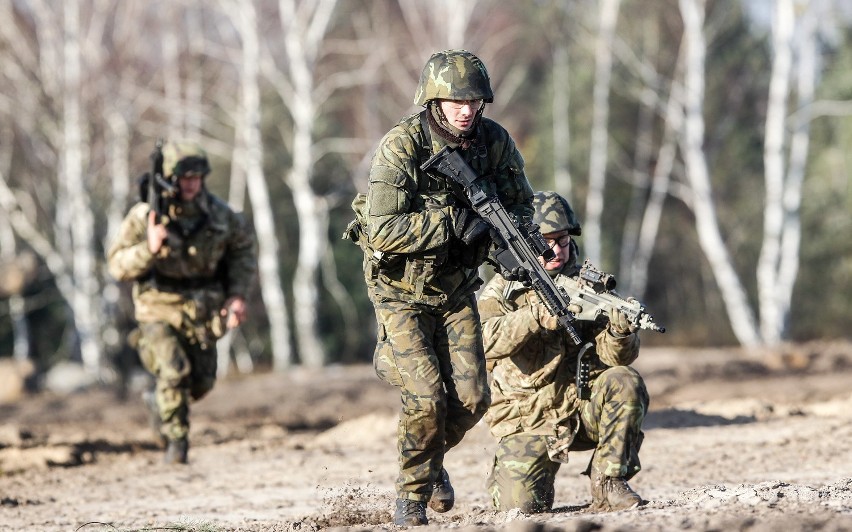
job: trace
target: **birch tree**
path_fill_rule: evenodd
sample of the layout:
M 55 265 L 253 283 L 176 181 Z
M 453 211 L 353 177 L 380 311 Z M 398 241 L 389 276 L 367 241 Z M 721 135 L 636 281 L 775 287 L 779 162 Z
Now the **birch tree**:
M 95 263 L 95 230 L 87 168 L 87 159 L 82 106 L 83 85 L 88 79 L 81 52 L 82 41 L 87 38 L 99 38 L 100 26 L 96 25 L 84 34 L 80 24 L 80 3 L 75 0 L 56 6 L 41 2 L 31 2 L 25 11 L 10 10 L 0 26 L 5 42 L 9 43 L 14 54 L 11 69 L 5 74 L 14 80 L 7 87 L 7 96 L 14 101 L 16 121 L 31 135 L 29 140 L 39 164 L 54 174 L 52 180 L 39 179 L 14 190 L 5 179 L 0 186 L 0 192 L 12 226 L 20 238 L 41 255 L 57 282 L 57 286 L 70 309 L 83 364 L 91 375 L 100 377 L 103 347 L 99 328 L 101 321 L 100 308 L 95 302 L 100 286 Z M 50 199 L 42 211 L 21 208 L 22 203 L 37 205 L 45 197 L 37 188 L 54 186 Z M 43 105 L 48 105 L 58 118 L 55 125 L 42 119 L 45 112 Z M 34 75 L 40 83 L 42 93 L 31 90 Z M 48 223 L 38 217 L 43 213 L 53 213 L 53 221 Z M 22 25 L 25 20 L 31 23 L 32 35 Z M 98 17 L 87 19 L 97 22 Z
M 587 255 L 593 263 L 600 264 L 601 254 L 601 219 L 603 211 L 608 145 L 608 137 L 609 99 L 615 29 L 621 0 L 602 0 L 599 7 L 600 23 L 596 39 L 595 58 L 595 77 L 592 102 L 593 110 L 589 170 L 589 178 L 584 228 L 584 247 Z
M 374 75 L 382 56 L 374 50 L 364 50 L 355 42 L 349 43 L 349 54 L 363 54 L 366 60 L 353 69 L 342 68 L 326 75 L 319 73 L 323 42 L 331 28 L 332 17 L 337 4 L 336 0 L 301 1 L 293 0 L 278 0 L 279 37 L 268 41 L 268 54 L 262 64 L 263 74 L 274 86 L 291 120 L 292 131 L 282 131 L 286 145 L 290 148 L 291 166 L 284 176 L 284 181 L 292 193 L 299 224 L 299 240 L 295 274 L 293 279 L 294 319 L 297 344 L 302 363 L 308 366 L 319 366 L 325 363 L 327 356 L 318 330 L 320 287 L 319 275 L 325 255 L 329 252 L 328 231 L 328 209 L 340 199 L 314 191 L 315 163 L 338 143 L 325 138 L 321 144 L 316 137 L 317 125 L 330 98 L 341 90 L 369 82 Z M 354 149 L 361 150 L 357 143 Z
M 649 191 L 651 184 L 651 164 L 654 145 L 654 131 L 656 112 L 655 104 L 657 86 L 644 84 L 639 95 L 633 161 L 630 183 L 631 187 L 631 197 L 624 219 L 620 258 L 618 273 L 620 285 L 629 288 L 632 284 L 632 264 L 636 254 L 642 225 L 640 223 L 645 212 L 647 212 Z M 659 52 L 656 39 L 659 32 L 655 21 L 643 20 L 641 36 L 640 53 L 654 58 Z M 626 291 L 636 297 L 641 296 L 632 291 Z
M 574 29 L 569 26 L 571 20 L 569 3 L 556 1 L 540 12 L 540 23 L 549 42 L 550 48 L 552 94 L 551 99 L 553 158 L 552 164 L 553 178 L 553 190 L 572 202 L 573 186 L 569 158 L 571 142 L 570 120 L 571 70 L 570 55 L 571 41 L 565 37 Z
M 767 344 L 777 343 L 784 337 L 799 260 L 801 191 L 808 151 L 810 111 L 814 96 L 815 72 L 815 22 L 818 2 L 805 5 L 797 39 L 795 38 L 796 22 L 794 0 L 777 0 L 772 28 L 773 42 L 773 59 L 765 129 L 764 159 L 765 171 L 765 196 L 763 242 L 757 268 L 761 338 Z M 792 136 L 788 137 L 786 119 L 794 71 L 794 51 L 798 51 L 798 58 L 796 94 L 800 111 L 796 113 Z M 789 141 L 789 155 L 784 146 Z M 784 161 L 789 156 L 789 166 Z
M 285 298 L 280 278 L 279 247 L 272 211 L 272 204 L 263 168 L 263 145 L 261 137 L 260 120 L 261 111 L 259 82 L 260 60 L 260 48 L 256 10 L 253 2 L 239 2 L 227 1 L 221 3 L 229 18 L 234 21 L 242 43 L 239 64 L 240 93 L 233 165 L 241 168 L 246 177 L 246 182 L 252 206 L 253 219 L 258 242 L 258 269 L 261 293 L 269 320 L 273 368 L 280 371 L 289 368 L 293 362 L 290 340 L 290 328 Z
M 59 178 L 59 187 L 66 192 L 59 197 L 67 196 L 71 218 L 70 233 L 73 255 L 73 291 L 71 305 L 79 338 L 83 364 L 89 373 L 97 375 L 100 371 L 103 348 L 97 324 L 102 323 L 99 305 L 93 304 L 100 291 L 100 283 L 96 275 L 94 259 L 94 219 L 90 202 L 89 184 L 83 175 L 84 147 L 82 139 L 81 93 L 82 63 L 80 51 L 80 6 L 77 0 L 64 1 L 64 59 L 63 114 L 64 138 L 62 168 Z
M 423 42 L 414 47 L 424 52 L 430 54 L 441 50 L 463 48 L 467 43 L 467 34 L 472 16 L 478 4 L 478 0 L 437 0 L 427 3 L 419 2 L 415 0 L 398 0 L 408 30 L 414 35 L 420 35 Z
M 732 261 L 721 234 L 713 202 L 708 165 L 703 151 L 704 131 L 703 105 L 705 81 L 704 76 L 706 49 L 704 34 L 704 0 L 678 0 L 684 24 L 685 67 L 684 98 L 684 129 L 680 142 L 681 150 L 685 159 L 687 176 L 691 189 L 698 240 L 721 292 L 733 331 L 742 346 L 753 346 L 759 344 L 760 340 L 755 319 L 742 284 L 733 266 Z

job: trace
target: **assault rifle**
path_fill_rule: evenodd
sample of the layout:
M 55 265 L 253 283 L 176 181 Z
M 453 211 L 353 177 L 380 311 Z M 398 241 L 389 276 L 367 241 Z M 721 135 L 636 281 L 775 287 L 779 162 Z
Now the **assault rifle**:
M 554 252 L 546 243 L 537 226 L 531 223 L 517 222 L 505 209 L 497 199 L 488 195 L 476 181 L 480 178 L 456 151 L 446 146 L 423 164 L 420 170 L 427 171 L 432 168 L 451 179 L 453 183 L 462 188 L 468 201 L 475 212 L 491 226 L 496 248 L 491 253 L 492 262 L 505 272 L 516 272 L 519 268 L 529 275 L 530 284 L 540 297 L 549 311 L 566 331 L 576 346 L 582 342 L 571 323 L 578 319 L 594 320 L 601 315 L 611 316 L 614 309 L 624 313 L 630 323 L 638 328 L 665 333 L 665 328 L 656 324 L 653 318 L 637 300 L 630 298 L 624 299 L 613 290 L 616 284 L 615 278 L 594 268 L 588 260 L 584 263 L 577 280 L 564 275 L 557 286 L 537 259 L 540 255 L 546 262 L 554 258 Z M 590 362 L 583 357 L 592 344 L 588 343 L 578 353 L 575 379 L 579 398 L 590 399 Z M 568 309 L 570 304 L 577 314 Z
M 164 223 L 163 217 L 168 211 L 168 202 L 177 195 L 177 188 L 175 185 L 164 178 L 163 165 L 163 156 L 162 152 L 163 140 L 158 138 L 155 145 L 155 148 L 150 157 L 152 162 L 152 171 L 142 176 L 140 184 L 140 190 L 143 201 L 147 201 L 151 210 L 156 213 L 156 218 L 158 223 Z
M 480 176 L 464 161 L 457 151 L 446 146 L 420 166 L 421 170 L 426 171 L 433 169 L 446 176 L 463 189 L 465 195 L 473 210 L 493 229 L 492 234 L 496 247 L 491 252 L 491 259 L 505 272 L 515 272 L 521 270 L 528 274 L 530 286 L 536 291 L 549 311 L 566 331 L 575 345 L 580 345 L 581 339 L 572 325 L 576 318 L 569 309 L 570 299 L 565 292 L 557 286 L 538 260 L 539 255 L 550 261 L 555 254 L 545 241 L 535 224 L 516 220 L 495 197 L 489 196 L 477 182 Z
M 609 318 L 616 309 L 624 314 L 630 324 L 638 328 L 665 333 L 665 327 L 659 326 L 641 303 L 633 298 L 622 298 L 614 289 L 617 283 L 614 276 L 603 272 L 595 268 L 587 258 L 576 277 L 562 276 L 558 279 L 558 285 L 570 299 L 577 319 L 586 320 L 596 320 L 601 314 Z M 584 358 L 585 347 L 578 353 L 575 381 L 578 391 L 578 396 L 582 399 L 589 399 L 591 394 L 589 386 L 590 376 L 590 362 Z
M 632 325 L 640 329 L 650 330 L 665 333 L 665 327 L 658 325 L 640 302 L 632 298 L 624 298 L 614 291 L 616 280 L 613 275 L 605 273 L 595 268 L 587 258 L 576 277 L 560 276 L 558 283 L 559 287 L 565 291 L 575 309 L 576 318 L 582 320 L 595 320 L 599 315 L 611 316 L 613 311 L 617 310 L 624 314 Z

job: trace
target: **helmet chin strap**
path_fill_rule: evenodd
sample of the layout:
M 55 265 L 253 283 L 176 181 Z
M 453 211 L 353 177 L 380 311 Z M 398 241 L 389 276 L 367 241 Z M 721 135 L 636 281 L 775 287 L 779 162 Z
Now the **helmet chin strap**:
M 475 144 L 477 140 L 475 136 L 484 110 L 484 105 L 477 111 L 470 129 L 466 131 L 462 131 L 450 124 L 447 119 L 436 100 L 431 100 L 428 105 L 429 106 L 428 119 L 429 123 L 439 136 L 450 143 L 458 145 L 463 149 L 468 149 L 471 145 Z

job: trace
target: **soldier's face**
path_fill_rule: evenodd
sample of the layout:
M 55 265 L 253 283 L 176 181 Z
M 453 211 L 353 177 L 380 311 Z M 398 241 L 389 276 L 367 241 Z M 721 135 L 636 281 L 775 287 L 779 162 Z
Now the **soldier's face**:
M 473 126 L 475 115 L 483 104 L 483 100 L 467 100 L 463 101 L 457 100 L 440 100 L 440 107 L 448 122 L 456 128 L 462 131 L 467 131 Z
M 559 270 L 567 263 L 570 258 L 570 248 L 571 236 L 566 232 L 560 232 L 556 233 L 550 233 L 542 235 L 555 254 L 555 257 L 546 263 L 542 257 L 538 257 L 539 261 L 546 270 Z
M 192 173 L 183 175 L 179 178 L 178 182 L 180 193 L 180 197 L 182 201 L 187 202 L 194 200 L 201 190 L 203 183 L 203 177 L 199 174 Z

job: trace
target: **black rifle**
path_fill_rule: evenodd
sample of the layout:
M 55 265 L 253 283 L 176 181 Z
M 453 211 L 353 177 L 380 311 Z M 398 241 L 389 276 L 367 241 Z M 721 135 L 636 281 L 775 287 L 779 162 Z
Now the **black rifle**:
M 151 210 L 156 213 L 156 219 L 157 223 L 168 223 L 164 218 L 168 211 L 168 203 L 177 195 L 177 186 L 164 178 L 163 165 L 163 156 L 162 152 L 163 140 L 159 138 L 155 144 L 155 148 L 150 157 L 152 162 L 152 172 L 145 174 L 142 178 L 143 201 L 147 201 Z
M 491 226 L 495 247 L 491 252 L 492 261 L 504 272 L 514 272 L 522 270 L 529 276 L 529 283 L 539 296 L 548 310 L 556 319 L 576 345 L 581 345 L 581 339 L 572 325 L 576 318 L 569 309 L 570 299 L 564 291 L 556 285 L 538 260 L 541 255 L 546 261 L 553 258 L 554 254 L 552 250 L 547 244 L 535 224 L 516 220 L 495 197 L 489 196 L 482 188 L 477 181 L 480 177 L 455 150 L 446 146 L 420 166 L 421 170 L 426 171 L 433 169 L 446 176 L 463 189 L 468 202 L 474 211 Z

